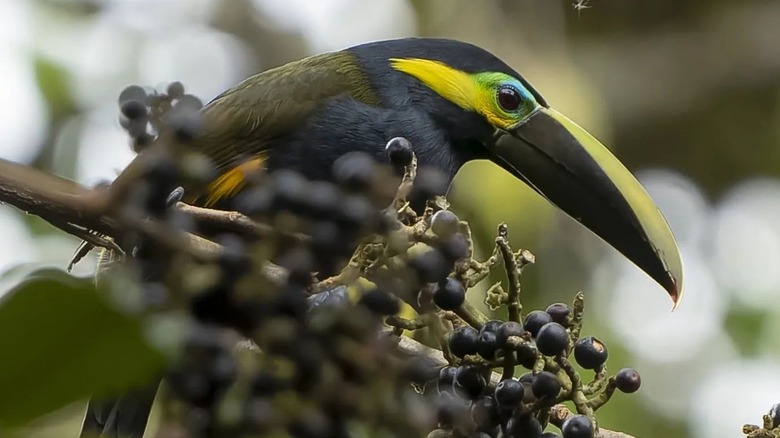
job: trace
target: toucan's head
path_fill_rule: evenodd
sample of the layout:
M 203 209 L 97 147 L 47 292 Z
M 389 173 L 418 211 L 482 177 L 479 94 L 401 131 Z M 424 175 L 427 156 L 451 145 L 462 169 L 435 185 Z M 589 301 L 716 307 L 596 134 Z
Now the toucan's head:
M 666 221 L 648 194 L 628 170 L 595 138 L 575 123 L 550 107 L 538 92 L 516 72 L 492 54 L 473 45 L 449 40 L 427 39 L 406 39 L 374 46 L 371 53 L 384 52 L 385 68 L 374 73 L 382 76 L 380 88 L 396 90 L 384 98 L 395 98 L 425 110 L 429 115 L 445 126 L 455 146 L 470 148 L 470 156 L 488 158 L 527 184 L 559 208 L 578 221 L 619 251 L 666 289 L 676 305 L 682 295 L 682 265 L 677 244 Z M 398 94 L 399 89 L 412 90 Z

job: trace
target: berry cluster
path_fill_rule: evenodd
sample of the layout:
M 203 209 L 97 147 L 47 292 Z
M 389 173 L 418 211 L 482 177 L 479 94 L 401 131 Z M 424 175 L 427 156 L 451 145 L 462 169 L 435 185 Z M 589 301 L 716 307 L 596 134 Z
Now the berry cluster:
M 126 87 L 119 95 L 118 102 L 120 109 L 120 124 L 130 137 L 133 150 L 139 152 L 151 144 L 155 137 L 161 133 L 166 126 L 176 125 L 175 134 L 184 142 L 194 137 L 197 126 L 196 115 L 203 105 L 200 99 L 193 95 L 185 93 L 184 86 L 179 82 L 170 83 L 165 92 L 149 91 L 140 86 L 134 85 Z M 166 116 L 170 119 L 165 121 Z
M 511 252 L 502 224 L 494 255 L 484 262 L 475 261 L 469 225 L 450 210 L 444 196 L 449 180 L 435 169 L 418 167 L 412 145 L 402 137 L 388 141 L 384 164 L 358 151 L 335 160 L 329 181 L 312 181 L 293 171 L 281 168 L 246 176 L 247 185 L 226 204 L 229 211 L 180 206 L 187 193 L 179 185 L 182 180 L 208 180 L 214 171 L 203 165 L 200 177 L 174 152 L 200 153 L 193 144 L 202 131 L 197 111 L 202 104 L 174 82 L 165 94 L 145 92 L 141 87 L 128 87 L 120 96 L 122 123 L 138 148 L 155 142 L 160 148 L 119 204 L 131 231 L 120 240 L 143 291 L 145 308 L 156 317 L 188 314 L 188 328 L 182 349 L 165 376 L 170 388 L 162 402 L 171 405 L 162 425 L 189 436 L 245 436 L 348 437 L 387 433 L 391 436 L 547 438 L 559 435 L 544 431 L 550 423 L 558 427 L 565 438 L 593 438 L 598 429 L 594 413 L 617 389 L 628 394 L 639 389 L 639 374 L 628 368 L 609 378 L 606 371 L 607 347 L 596 337 L 580 337 L 584 298 L 579 293 L 572 306 L 560 303 L 522 315 L 518 282 L 521 269 L 534 260 L 528 251 Z M 490 306 L 509 308 L 508 320 L 490 320 L 469 303 L 466 292 L 502 261 L 510 279 L 507 293 L 495 286 L 485 299 Z M 440 352 L 419 343 L 413 355 L 401 346 L 407 337 L 442 348 Z M 586 384 L 569 359 L 572 353 L 580 368 L 594 372 L 594 379 Z M 560 407 L 573 401 L 577 415 Z M 192 242 L 210 241 L 208 252 Z M 244 348 L 235 349 L 237 339 L 245 339 Z
M 450 404 L 441 407 L 439 413 L 439 426 L 448 429 L 465 429 L 480 437 L 556 437 L 556 433 L 543 431 L 551 416 L 550 407 L 571 399 L 584 414 L 570 416 L 558 422 L 564 438 L 595 437 L 595 428 L 591 412 L 603 405 L 615 389 L 628 393 L 638 391 L 640 384 L 639 374 L 633 369 L 624 369 L 605 382 L 605 365 L 608 355 L 606 346 L 593 336 L 574 340 L 572 333 L 576 333 L 576 314 L 566 304 L 557 303 L 548 307 L 546 311 L 536 310 L 528 313 L 522 322 L 489 320 L 478 330 L 468 325 L 461 325 L 448 335 L 448 346 L 452 364 L 441 369 L 437 382 L 438 393 L 448 398 Z M 582 368 L 596 371 L 596 381 L 583 386 L 578 375 L 566 359 L 572 349 L 577 364 Z M 491 385 L 491 370 L 503 366 L 503 375 Z M 530 370 L 518 378 L 513 377 L 516 364 Z M 598 392 L 599 396 L 583 400 L 578 395 L 592 395 Z M 452 416 L 452 409 L 461 410 L 459 415 Z M 605 385 L 604 392 L 598 391 L 597 385 Z M 449 418 L 457 418 L 460 424 L 454 424 Z

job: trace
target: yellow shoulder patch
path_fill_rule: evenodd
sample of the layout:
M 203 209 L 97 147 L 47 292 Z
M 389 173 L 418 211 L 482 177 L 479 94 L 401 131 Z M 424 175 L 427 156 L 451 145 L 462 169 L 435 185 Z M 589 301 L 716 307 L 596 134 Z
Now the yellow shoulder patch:
M 262 169 L 263 165 L 267 158 L 267 154 L 264 152 L 251 159 L 245 161 L 220 175 L 219 177 L 209 184 L 206 190 L 206 199 L 204 205 L 206 207 L 212 206 L 220 200 L 234 195 L 245 185 L 247 176 L 252 173 Z

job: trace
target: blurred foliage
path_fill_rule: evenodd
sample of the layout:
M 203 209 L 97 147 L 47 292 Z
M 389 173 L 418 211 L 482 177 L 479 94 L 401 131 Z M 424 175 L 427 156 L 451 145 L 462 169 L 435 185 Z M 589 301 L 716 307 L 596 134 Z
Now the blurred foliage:
M 59 270 L 45 269 L 30 273 L 22 283 L 5 293 L 0 301 L 0 348 L 8 358 L 0 362 L 0 393 L 15 396 L 0 398 L 0 428 L 24 425 L 31 420 L 92 394 L 112 394 L 147 380 L 149 374 L 159 372 L 164 362 L 160 353 L 150 346 L 140 320 L 128 315 L 115 304 L 108 302 L 107 294 L 98 292 L 92 280 L 72 277 Z M 131 292 L 125 288 L 121 292 L 126 300 Z

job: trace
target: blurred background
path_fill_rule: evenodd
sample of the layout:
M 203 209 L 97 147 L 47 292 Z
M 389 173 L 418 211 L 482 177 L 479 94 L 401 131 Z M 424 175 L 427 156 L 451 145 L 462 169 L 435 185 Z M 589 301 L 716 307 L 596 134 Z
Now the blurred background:
M 0 157 L 37 166 L 88 185 L 111 179 L 133 156 L 117 120 L 116 98 L 123 87 L 131 83 L 159 87 L 176 79 L 205 101 L 253 73 L 308 55 L 373 40 L 417 35 L 457 38 L 481 45 L 514 66 L 556 107 L 601 139 L 641 179 L 668 219 L 681 245 L 685 267 L 686 295 L 676 312 L 662 290 L 634 266 L 494 165 L 476 161 L 462 170 L 451 189 L 455 212 L 472 224 L 484 256 L 490 252 L 497 223 L 508 221 L 513 244 L 536 253 L 538 262 L 523 275 L 523 299 L 527 309 L 570 300 L 581 289 L 587 296 L 585 335 L 595 334 L 609 345 L 611 372 L 632 365 L 643 375 L 643 389 L 634 396 L 620 395 L 600 412 L 601 424 L 642 437 L 738 437 L 745 422 L 757 423 L 772 404 L 780 401 L 780 343 L 774 335 L 780 328 L 780 148 L 780 2 L 774 0 L 658 0 L 652 1 L 472 0 L 4 0 L 0 5 L 0 122 Z M 43 222 L 4 205 L 0 210 L 0 291 L 41 264 L 65 268 L 78 241 Z M 81 403 L 40 421 L 32 432 L 37 437 L 76 436 L 84 407 Z M 95 257 L 76 266 L 76 275 L 90 275 Z M 479 305 L 484 296 L 479 289 L 470 298 Z

